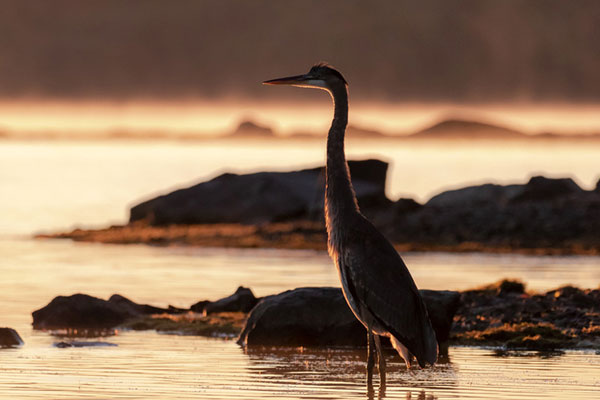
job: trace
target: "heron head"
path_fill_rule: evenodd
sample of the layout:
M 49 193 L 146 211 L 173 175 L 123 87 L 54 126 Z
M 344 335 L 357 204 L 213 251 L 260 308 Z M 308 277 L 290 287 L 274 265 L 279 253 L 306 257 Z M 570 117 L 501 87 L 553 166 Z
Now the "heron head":
M 306 88 L 315 88 L 330 91 L 335 87 L 340 85 L 347 86 L 347 82 L 339 71 L 325 63 L 320 63 L 313 66 L 307 74 L 292 76 L 264 81 L 263 84 L 270 85 L 288 85 Z

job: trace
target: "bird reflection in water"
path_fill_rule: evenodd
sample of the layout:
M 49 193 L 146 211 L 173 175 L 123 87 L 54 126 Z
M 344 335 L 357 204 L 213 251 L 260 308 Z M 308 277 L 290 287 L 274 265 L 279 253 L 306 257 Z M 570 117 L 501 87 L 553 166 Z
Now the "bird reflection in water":
M 417 396 L 416 400 L 435 400 L 438 398 L 432 394 L 428 394 L 424 391 L 421 391 Z M 407 400 L 412 399 L 412 394 L 411 392 L 407 392 L 406 397 Z
M 300 347 L 256 347 L 250 346 L 243 349 L 249 360 L 249 368 L 258 379 L 263 379 L 275 384 L 279 387 L 292 387 L 299 382 L 309 384 L 316 391 L 322 390 L 326 392 L 333 389 L 339 394 L 341 389 L 345 394 L 339 397 L 350 398 L 366 398 L 363 384 L 365 355 L 364 348 L 322 348 Z M 367 385 L 366 399 L 402 398 L 431 400 L 436 398 L 430 390 L 434 387 L 455 387 L 457 383 L 454 367 L 447 356 L 441 355 L 434 367 L 425 369 L 410 368 L 407 372 L 403 363 L 397 362 L 388 364 L 388 376 L 387 385 Z M 390 348 L 383 348 L 389 358 L 395 352 Z
M 432 394 L 428 394 L 422 389 L 414 398 L 411 391 L 407 391 L 405 399 L 408 400 L 437 400 L 436 396 Z M 377 400 L 381 400 L 385 399 L 385 384 L 379 388 Z M 375 392 L 372 387 L 368 390 L 367 399 L 370 400 L 375 400 Z

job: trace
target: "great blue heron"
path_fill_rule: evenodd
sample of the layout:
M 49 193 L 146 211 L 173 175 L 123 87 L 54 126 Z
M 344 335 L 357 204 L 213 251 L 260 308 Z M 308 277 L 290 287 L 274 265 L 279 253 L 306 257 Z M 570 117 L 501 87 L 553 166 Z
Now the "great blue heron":
M 326 90 L 334 101 L 334 116 L 327 139 L 325 215 L 328 237 L 328 250 L 337 268 L 345 298 L 354 315 L 367 328 L 367 382 L 371 385 L 375 356 L 372 344 L 376 347 L 381 384 L 385 386 L 385 361 L 378 336 L 387 336 L 409 368 L 414 355 L 421 367 L 436 363 L 438 351 L 437 341 L 425 306 L 416 285 L 403 261 L 390 242 L 361 214 L 351 182 L 344 149 L 344 138 L 348 117 L 348 85 L 342 74 L 324 63 L 313 66 L 307 74 L 265 81 L 268 85 L 288 85 Z

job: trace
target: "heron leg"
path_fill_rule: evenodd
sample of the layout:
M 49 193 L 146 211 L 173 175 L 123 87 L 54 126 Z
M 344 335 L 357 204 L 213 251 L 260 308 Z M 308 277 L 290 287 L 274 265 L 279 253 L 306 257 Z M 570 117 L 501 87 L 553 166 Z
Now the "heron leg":
M 379 337 L 378 335 L 374 335 L 374 340 L 377 352 L 379 365 L 380 383 L 381 387 L 384 388 L 386 384 L 386 363 Z
M 372 388 L 373 369 L 375 362 L 375 347 L 374 336 L 372 332 L 368 328 L 367 337 L 367 385 Z

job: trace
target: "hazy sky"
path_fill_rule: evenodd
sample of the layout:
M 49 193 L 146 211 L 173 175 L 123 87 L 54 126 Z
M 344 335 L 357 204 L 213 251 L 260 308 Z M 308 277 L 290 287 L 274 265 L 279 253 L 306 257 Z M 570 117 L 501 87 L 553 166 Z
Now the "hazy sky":
M 283 97 L 306 99 L 319 95 L 308 91 L 265 90 L 259 83 L 265 79 L 307 71 L 311 64 L 324 59 L 343 71 L 351 86 L 354 99 L 386 101 L 449 102 L 600 102 L 600 2 L 591 0 L 441 0 L 437 1 L 281 0 L 276 1 L 254 0 L 181 0 L 175 1 L 143 0 L 123 1 L 37 0 L 23 1 L 0 1 L 0 98 L 7 100 L 19 98 L 160 99 L 205 98 L 279 99 Z

